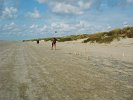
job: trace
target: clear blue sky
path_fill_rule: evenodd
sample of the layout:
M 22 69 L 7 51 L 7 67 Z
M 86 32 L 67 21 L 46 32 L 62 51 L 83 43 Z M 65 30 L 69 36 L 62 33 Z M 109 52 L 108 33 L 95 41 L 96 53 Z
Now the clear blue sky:
M 133 0 L 0 0 L 0 40 L 6 40 L 4 39 L 15 40 L 27 39 L 38 38 L 51 37 L 58 36 L 62 36 L 67 35 L 76 34 L 89 33 L 87 34 L 104 31 L 108 31 L 115 28 L 120 28 L 128 26 L 133 26 Z

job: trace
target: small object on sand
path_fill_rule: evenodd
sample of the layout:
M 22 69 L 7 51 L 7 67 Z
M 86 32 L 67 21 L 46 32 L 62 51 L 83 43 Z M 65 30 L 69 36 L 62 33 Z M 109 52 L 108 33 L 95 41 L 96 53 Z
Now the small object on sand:
M 122 55 L 124 57 L 125 56 L 124 51 Z

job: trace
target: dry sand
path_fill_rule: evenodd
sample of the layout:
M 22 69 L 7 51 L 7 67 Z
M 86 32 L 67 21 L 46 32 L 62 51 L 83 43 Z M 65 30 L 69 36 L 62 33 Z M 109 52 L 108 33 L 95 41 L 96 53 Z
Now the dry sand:
M 77 42 L 71 42 L 57 43 L 57 50 L 51 50 L 51 42 L 41 42 L 39 45 L 34 42 L 6 42 L 4 41 L 0 42 L 0 100 L 133 100 L 133 39 L 126 39 L 118 42 L 114 42 L 110 45 L 104 44 L 91 44 L 89 43 L 85 44 Z

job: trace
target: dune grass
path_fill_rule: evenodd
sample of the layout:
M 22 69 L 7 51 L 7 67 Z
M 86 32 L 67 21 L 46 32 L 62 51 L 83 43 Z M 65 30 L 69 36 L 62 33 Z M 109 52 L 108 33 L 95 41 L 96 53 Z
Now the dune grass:
M 107 32 L 103 32 L 92 34 L 88 36 L 88 39 L 84 40 L 83 43 L 91 42 L 91 43 L 95 42 L 100 43 L 110 43 L 114 40 L 118 40 L 119 42 L 120 38 L 133 38 L 133 27 L 126 27 L 122 29 L 120 29 L 120 28 L 112 30 L 112 31 Z
M 72 41 L 74 40 L 88 38 L 84 40 L 83 43 L 88 43 L 86 42 L 95 43 L 93 42 L 102 43 L 110 43 L 114 40 L 120 40 L 122 38 L 133 38 L 133 26 L 131 27 L 126 27 L 122 29 L 118 28 L 110 31 L 108 32 L 100 32 L 92 34 L 88 34 L 74 35 L 67 36 L 61 37 L 56 37 L 57 39 L 57 41 L 62 42 L 68 41 Z M 49 38 L 45 38 L 35 39 L 29 40 L 32 41 L 42 40 L 47 41 L 51 41 L 53 37 Z M 25 41 L 24 39 L 23 41 Z

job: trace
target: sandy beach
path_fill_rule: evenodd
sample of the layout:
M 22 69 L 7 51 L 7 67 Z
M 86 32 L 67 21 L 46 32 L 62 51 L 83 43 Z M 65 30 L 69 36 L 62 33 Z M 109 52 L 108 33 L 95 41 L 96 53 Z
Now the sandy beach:
M 81 41 L 67 42 L 57 42 L 57 50 L 51 50 L 51 42 L 47 42 L 41 41 L 40 44 L 36 44 L 36 42 L 10 42 L 0 41 L 0 100 L 133 100 L 133 39 L 124 39 L 120 41 L 115 41 L 110 44 L 84 43 L 79 42 Z

